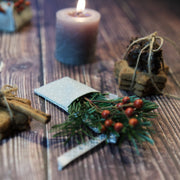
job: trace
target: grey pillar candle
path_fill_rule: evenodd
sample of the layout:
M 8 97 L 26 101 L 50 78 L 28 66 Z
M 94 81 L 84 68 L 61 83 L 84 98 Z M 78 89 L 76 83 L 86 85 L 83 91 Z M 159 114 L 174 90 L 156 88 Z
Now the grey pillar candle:
M 94 61 L 95 52 L 96 46 L 96 42 L 98 31 L 98 27 L 100 19 L 100 13 L 94 10 L 90 9 L 86 9 L 81 13 L 80 14 L 76 13 L 76 9 L 74 8 L 66 8 L 68 9 L 59 10 L 56 14 L 56 45 L 55 56 L 57 60 L 63 63 L 68 64 L 72 64 L 76 65 L 89 63 L 93 61 Z

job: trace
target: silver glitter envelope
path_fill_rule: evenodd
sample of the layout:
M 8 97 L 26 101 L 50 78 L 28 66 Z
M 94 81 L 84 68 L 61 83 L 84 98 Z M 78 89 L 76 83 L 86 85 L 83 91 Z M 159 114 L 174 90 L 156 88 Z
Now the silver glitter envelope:
M 76 99 L 80 97 L 89 93 L 95 92 L 99 92 L 83 84 L 68 77 L 64 77 L 64 78 L 57 80 L 34 90 L 35 93 L 56 105 L 60 107 L 66 111 L 68 111 L 68 106 Z M 101 134 L 94 139 L 88 141 L 84 144 L 79 145 L 59 157 L 58 158 L 58 169 L 61 170 L 71 162 L 77 158 L 78 157 L 87 152 L 96 146 L 105 141 L 107 135 Z M 116 137 L 113 133 L 107 140 L 108 143 L 116 143 Z M 108 99 L 112 99 L 117 98 L 117 95 L 111 94 L 110 93 Z M 97 128 L 92 128 L 92 130 L 98 133 Z
M 68 111 L 68 106 L 76 99 L 82 96 L 92 92 L 99 92 L 94 89 L 89 87 L 86 85 L 72 79 L 68 77 L 64 77 L 64 78 L 54 81 L 43 86 L 34 90 L 35 93 L 40 96 L 44 98 L 54 104 L 60 107 L 66 111 Z

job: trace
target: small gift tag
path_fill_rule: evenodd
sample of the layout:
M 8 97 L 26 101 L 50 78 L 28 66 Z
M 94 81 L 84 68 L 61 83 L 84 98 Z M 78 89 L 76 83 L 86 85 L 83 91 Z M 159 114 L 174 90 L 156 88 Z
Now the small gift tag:
M 41 87 L 34 90 L 34 91 L 37 95 L 41 96 L 47 100 L 60 107 L 66 111 L 67 113 L 68 111 L 68 106 L 76 99 L 80 97 L 89 93 L 95 92 L 99 92 L 83 84 L 68 77 L 63 77 L 65 78 L 60 79 L 45 85 Z

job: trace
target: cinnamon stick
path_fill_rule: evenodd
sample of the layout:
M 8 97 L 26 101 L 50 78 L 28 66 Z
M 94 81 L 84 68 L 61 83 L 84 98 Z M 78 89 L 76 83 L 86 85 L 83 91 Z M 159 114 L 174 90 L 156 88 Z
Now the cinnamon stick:
M 17 97 L 6 97 L 8 101 L 9 100 L 14 100 L 19 101 L 26 104 L 31 105 L 31 101 L 28 99 Z
M 37 120 L 38 121 L 43 122 L 41 123 L 46 123 L 50 121 L 51 116 L 48 114 L 42 112 L 33 108 L 27 104 L 25 104 L 19 101 L 13 100 L 7 100 L 8 103 L 10 107 L 11 108 L 16 111 L 23 113 L 26 115 L 31 117 Z M 1 105 L 6 106 L 6 105 L 4 101 L 0 101 L 0 103 Z

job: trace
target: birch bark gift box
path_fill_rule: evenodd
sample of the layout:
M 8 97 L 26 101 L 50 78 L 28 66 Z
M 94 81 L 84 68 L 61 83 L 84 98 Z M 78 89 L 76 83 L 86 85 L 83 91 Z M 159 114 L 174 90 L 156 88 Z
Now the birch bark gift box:
M 115 71 L 115 75 L 118 81 L 119 87 L 120 89 L 125 90 L 131 91 L 138 96 L 146 96 L 151 95 L 162 94 L 162 91 L 165 87 L 167 79 L 168 66 L 164 64 L 163 60 L 162 51 L 163 37 L 157 36 L 156 32 L 142 38 L 136 38 L 131 41 L 129 46 L 123 59 L 116 62 L 114 70 Z M 158 45 L 158 39 L 161 42 Z
M 26 24 L 32 19 L 32 10 L 30 4 L 30 2 L 25 0 L 16 0 L 14 1 L 0 1 L 0 31 L 10 32 L 14 32 L 14 31 L 18 30 Z
M 145 72 L 137 71 L 136 72 L 136 77 L 134 81 L 133 89 L 132 89 L 135 95 L 140 96 L 140 97 L 145 96 L 156 94 L 160 94 L 159 92 L 154 86 L 151 81 L 151 78 L 149 74 Z M 118 80 L 119 88 L 123 90 L 131 90 L 131 86 L 133 77 L 135 72 L 134 68 L 130 67 L 127 62 L 126 60 L 121 60 L 115 63 L 115 71 L 116 77 Z M 161 69 L 158 74 L 153 74 L 152 78 L 153 78 L 155 83 L 156 83 L 159 90 L 162 91 L 165 87 L 165 85 L 167 80 L 167 76 L 165 72 Z
M 89 63 L 93 61 L 94 61 L 96 45 L 96 41 L 98 32 L 98 27 L 100 19 L 100 15 L 97 11 L 90 9 L 85 9 L 85 0 L 79 0 L 77 5 L 77 9 L 73 8 L 69 8 L 60 10 L 56 13 L 56 43 L 55 58 L 59 61 L 66 64 L 72 64 L 77 65 Z

